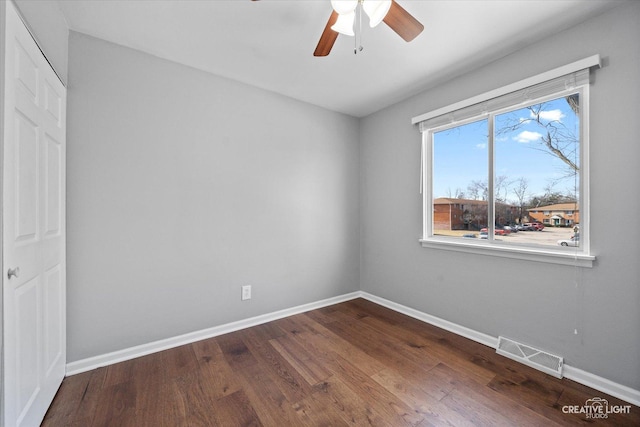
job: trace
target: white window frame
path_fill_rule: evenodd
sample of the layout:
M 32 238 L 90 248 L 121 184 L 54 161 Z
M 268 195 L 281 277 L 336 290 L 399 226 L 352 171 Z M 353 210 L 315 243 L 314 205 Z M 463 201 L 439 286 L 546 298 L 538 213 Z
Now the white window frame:
M 412 123 L 421 125 L 422 137 L 421 180 L 421 188 L 423 195 L 423 235 L 420 241 L 423 247 L 486 255 L 583 267 L 592 267 L 596 256 L 590 252 L 589 231 L 589 82 L 563 90 L 559 90 L 522 103 L 522 107 L 558 98 L 570 93 L 579 92 L 581 109 L 580 126 L 580 193 L 579 208 L 581 220 L 580 229 L 581 246 L 569 249 L 558 247 L 508 244 L 494 239 L 494 194 L 490 192 L 488 203 L 488 239 L 482 240 L 455 238 L 433 234 L 433 198 L 431 184 L 432 180 L 433 150 L 433 134 L 439 131 L 484 119 L 488 119 L 489 136 L 493 134 L 493 116 L 520 106 L 517 102 L 488 112 L 483 106 L 481 113 L 458 120 L 454 119 L 456 112 L 472 109 L 477 105 L 481 106 L 493 99 L 527 89 L 527 88 L 600 65 L 600 55 L 595 55 L 504 87 L 413 118 Z M 493 189 L 494 165 L 493 144 L 490 143 L 488 163 L 489 167 L 489 186 Z M 453 118 L 447 123 L 441 123 L 448 118 Z M 436 125 L 428 126 L 435 121 Z

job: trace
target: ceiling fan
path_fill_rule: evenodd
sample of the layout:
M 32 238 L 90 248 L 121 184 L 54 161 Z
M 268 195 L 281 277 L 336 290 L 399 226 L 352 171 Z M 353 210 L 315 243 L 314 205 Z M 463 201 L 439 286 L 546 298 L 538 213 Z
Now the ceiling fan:
M 370 18 L 370 26 L 374 27 L 382 21 L 407 42 L 411 41 L 423 31 L 424 26 L 394 0 L 332 0 L 332 12 L 314 52 L 314 56 L 328 56 L 339 34 L 354 35 L 353 30 L 356 9 L 359 5 Z
M 407 42 L 411 41 L 423 31 L 424 26 L 394 0 L 331 0 L 333 10 L 330 16 L 314 52 L 314 56 L 328 56 L 339 34 L 354 35 L 353 29 L 355 21 L 356 9 L 360 6 L 360 15 L 363 11 L 370 17 L 370 26 L 374 27 L 382 21 Z

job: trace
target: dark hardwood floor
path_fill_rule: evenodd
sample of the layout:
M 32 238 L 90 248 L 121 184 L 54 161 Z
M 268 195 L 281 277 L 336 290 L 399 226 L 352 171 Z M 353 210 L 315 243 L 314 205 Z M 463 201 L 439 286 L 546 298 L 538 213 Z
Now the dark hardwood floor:
M 413 425 L 508 426 L 594 425 L 640 426 L 640 408 L 631 405 L 630 414 L 609 414 L 607 419 L 587 419 L 585 414 L 563 414 L 563 406 L 583 406 L 587 400 L 596 397 L 607 399 L 610 406 L 627 403 L 567 379 L 559 380 L 498 355 L 495 350 L 361 299 L 357 299 L 102 368 L 66 378 L 44 420 L 43 426 L 321 426 L 366 425 L 393 426 Z

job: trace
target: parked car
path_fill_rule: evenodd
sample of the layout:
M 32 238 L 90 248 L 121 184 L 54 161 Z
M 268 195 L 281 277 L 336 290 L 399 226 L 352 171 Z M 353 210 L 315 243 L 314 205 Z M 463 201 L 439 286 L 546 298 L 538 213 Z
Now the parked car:
M 577 247 L 579 246 L 579 242 L 580 240 L 579 235 L 575 235 L 568 239 L 558 240 L 557 243 L 558 245 L 567 247 L 568 246 Z
M 502 236 L 510 234 L 510 230 L 507 230 L 503 228 L 496 228 L 494 231 L 494 235 L 500 235 Z M 481 230 L 481 234 L 483 233 L 488 234 L 488 228 L 482 228 Z
M 530 231 L 541 231 L 544 229 L 544 225 L 542 223 L 536 222 L 532 222 L 534 223 L 527 223 L 523 224 L 525 230 Z

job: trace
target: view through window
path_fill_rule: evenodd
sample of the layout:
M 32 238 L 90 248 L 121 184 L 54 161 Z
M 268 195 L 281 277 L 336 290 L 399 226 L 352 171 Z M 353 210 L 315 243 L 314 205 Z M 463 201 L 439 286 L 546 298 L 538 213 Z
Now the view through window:
M 501 243 L 561 247 L 580 247 L 580 209 L 581 91 L 577 90 L 515 107 L 485 114 L 481 119 L 469 119 L 462 123 L 434 129 L 431 134 L 432 163 L 431 178 L 432 232 L 433 236 L 449 236 L 462 239 L 484 239 Z

